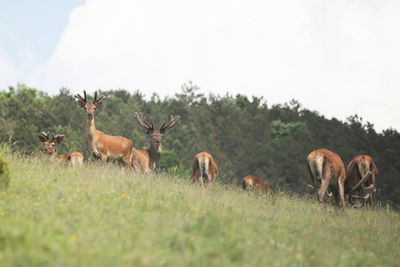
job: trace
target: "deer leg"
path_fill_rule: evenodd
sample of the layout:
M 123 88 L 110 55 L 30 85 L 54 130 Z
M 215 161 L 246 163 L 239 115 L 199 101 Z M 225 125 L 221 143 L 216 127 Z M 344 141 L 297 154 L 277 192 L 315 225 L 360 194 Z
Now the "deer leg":
M 103 154 L 102 155 L 102 161 L 104 165 L 105 166 L 107 162 L 107 157 L 108 159 L 107 155 Z
M 203 177 L 201 176 L 199 176 L 199 179 L 201 187 L 203 187 L 204 183 L 203 182 Z
M 369 197 L 368 202 L 370 209 L 372 206 L 373 202 L 373 198 L 372 197 L 373 191 L 371 191 L 373 190 L 369 191 Z
M 339 201 L 340 205 L 339 205 L 343 211 L 345 210 L 345 206 L 344 193 L 344 181 L 341 180 L 339 176 L 338 182 L 339 194 Z
M 130 155 L 125 155 L 123 158 L 123 160 L 127 168 L 130 170 L 132 169 L 131 166 L 131 161 L 130 157 L 131 159 Z
M 212 187 L 214 180 L 214 176 L 213 175 L 209 175 L 208 180 L 208 187 Z
M 329 184 L 329 180 L 327 179 L 321 179 L 321 186 L 317 193 L 319 203 L 322 204 L 323 204 L 325 192 L 326 192 Z
M 366 199 L 365 201 L 369 208 L 370 207 L 372 206 L 372 196 L 374 185 L 372 184 L 367 187 L 364 187 L 363 185 L 363 190 L 365 194 L 364 199 Z

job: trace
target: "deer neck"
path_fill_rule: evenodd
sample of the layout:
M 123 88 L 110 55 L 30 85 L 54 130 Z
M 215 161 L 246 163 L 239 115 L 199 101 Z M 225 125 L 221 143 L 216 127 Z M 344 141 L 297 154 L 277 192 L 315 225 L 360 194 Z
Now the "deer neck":
M 151 142 L 150 148 L 148 149 L 147 150 L 150 157 L 150 160 L 156 163 L 159 159 L 162 152 L 161 145 L 162 144 L 156 145 L 155 145 Z
M 91 144 L 94 141 L 96 141 L 96 129 L 94 120 L 94 116 L 90 117 L 92 118 L 86 118 L 86 138 L 87 144 Z

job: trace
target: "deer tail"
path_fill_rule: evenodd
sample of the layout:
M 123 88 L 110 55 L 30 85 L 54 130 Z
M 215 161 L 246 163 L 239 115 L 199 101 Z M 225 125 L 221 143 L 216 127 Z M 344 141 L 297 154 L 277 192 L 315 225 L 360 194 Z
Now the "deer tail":
M 196 160 L 198 161 L 198 165 L 200 173 L 200 178 L 202 178 L 204 173 L 203 162 L 203 157 L 200 157 Z
M 204 159 L 203 174 L 204 172 L 207 176 L 208 178 L 209 172 L 209 159 L 210 158 L 206 157 Z

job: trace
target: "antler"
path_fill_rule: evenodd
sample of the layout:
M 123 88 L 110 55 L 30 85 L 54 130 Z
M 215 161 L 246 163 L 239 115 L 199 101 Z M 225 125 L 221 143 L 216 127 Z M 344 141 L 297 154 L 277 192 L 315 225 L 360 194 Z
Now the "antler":
M 75 95 L 74 97 L 78 99 L 78 102 L 81 107 L 84 107 L 87 102 L 86 92 L 84 89 L 84 98 L 79 94 Z
M 102 103 L 106 98 L 103 94 L 98 100 L 97 97 L 97 92 L 96 90 L 94 99 L 93 104 L 96 104 L 97 107 L 99 107 L 103 104 Z
M 141 113 L 137 112 L 135 112 L 134 115 L 135 118 L 142 127 L 146 129 L 148 133 L 151 131 L 153 131 L 155 127 L 154 128 L 154 124 L 153 120 L 151 120 L 152 124 L 151 126 L 144 118 L 143 120 Z
M 53 133 L 53 138 L 52 142 L 53 141 L 55 140 L 57 144 L 61 143 L 61 142 L 65 136 L 62 134 L 58 134 L 54 136 L 54 135 Z
M 47 133 L 42 131 L 41 134 L 46 138 L 46 142 L 48 140 L 50 136 L 50 132 L 48 131 Z
M 160 133 L 164 133 L 165 132 L 169 129 L 175 126 L 180 119 L 181 117 L 179 115 L 175 116 L 171 115 L 171 120 L 166 126 L 166 121 L 164 121 L 164 122 L 160 128 Z

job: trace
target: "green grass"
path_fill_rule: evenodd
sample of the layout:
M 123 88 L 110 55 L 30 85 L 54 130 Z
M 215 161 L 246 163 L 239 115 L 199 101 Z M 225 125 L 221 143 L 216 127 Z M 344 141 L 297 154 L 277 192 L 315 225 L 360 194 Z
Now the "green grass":
M 51 164 L 39 157 L 25 157 L 5 152 L 5 158 L 9 163 L 11 178 L 8 190 L 0 192 L 0 265 L 25 266 L 29 265 L 38 266 L 152 266 L 156 265 L 181 266 L 374 266 L 400 266 L 400 214 L 387 208 L 378 208 L 370 211 L 350 209 L 343 215 L 331 206 L 321 209 L 314 199 L 301 198 L 280 193 L 261 196 L 232 187 L 217 185 L 210 189 L 191 184 L 182 178 L 156 174 L 150 179 L 142 175 L 135 175 L 116 166 L 90 165 L 86 168 L 76 169 Z

